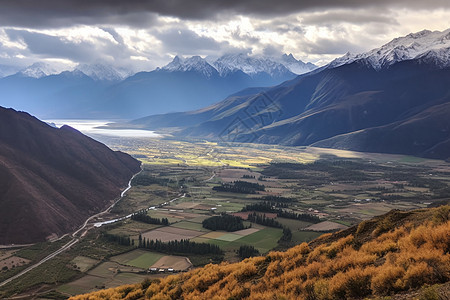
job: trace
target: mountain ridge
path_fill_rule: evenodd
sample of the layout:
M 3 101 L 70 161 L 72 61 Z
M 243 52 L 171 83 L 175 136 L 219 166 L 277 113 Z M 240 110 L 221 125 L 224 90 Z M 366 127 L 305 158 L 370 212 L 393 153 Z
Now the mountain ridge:
M 0 78 L 0 89 L 4 92 L 0 105 L 27 111 L 46 119 L 57 118 L 126 119 L 131 119 L 153 114 L 198 109 L 216 102 L 229 95 L 249 87 L 272 86 L 298 76 L 279 63 L 269 59 L 255 58 L 245 55 L 234 55 L 244 61 L 249 69 L 252 63 L 259 64 L 253 68 L 255 72 L 244 73 L 239 63 L 223 65 L 228 71 L 220 73 L 215 67 L 199 56 L 184 58 L 177 56 L 168 65 L 149 72 L 140 72 L 128 77 L 125 71 L 101 64 L 79 65 L 72 70 L 56 74 L 48 64 L 36 64 L 28 71 Z M 299 62 L 291 55 L 290 63 Z
M 349 53 L 331 62 L 328 67 L 332 68 L 357 61 L 364 62 L 377 70 L 387 68 L 396 63 L 407 60 L 422 59 L 427 60 L 429 64 L 432 61 L 436 62 L 436 66 L 442 68 L 450 67 L 450 28 L 442 32 L 425 30 L 415 33 L 411 33 L 403 37 L 396 38 L 379 48 L 374 49 L 364 53 L 354 55 Z
M 122 188 L 126 186 L 131 176 L 140 169 L 140 163 L 128 155 L 121 152 L 115 152 L 98 142 L 85 136 L 78 131 L 68 126 L 54 128 L 25 113 L 0 107 L 0 244 L 10 243 L 21 244 L 42 241 L 52 235 L 60 236 L 73 230 L 79 226 L 91 215 L 103 209 L 119 196 Z
M 250 142 L 299 146 L 315 145 L 325 147 L 372 152 L 396 153 L 445 159 L 450 158 L 450 149 L 447 141 L 450 137 L 450 115 L 446 108 L 439 112 L 438 106 L 450 102 L 450 67 L 435 64 L 442 60 L 425 51 L 413 59 L 406 58 L 391 63 L 382 68 L 376 68 L 367 61 L 377 61 L 378 54 L 373 57 L 351 60 L 335 67 L 331 64 L 278 85 L 240 98 L 236 105 L 230 105 L 230 97 L 212 106 L 196 111 L 177 114 L 177 122 L 184 124 L 183 117 L 191 119 L 190 124 L 172 132 L 176 136 L 213 139 L 224 142 Z M 430 40 L 428 35 L 437 36 L 437 43 L 443 48 L 433 50 L 442 51 L 440 58 L 450 56 L 450 48 L 446 47 L 450 30 L 442 32 L 425 32 L 396 39 L 387 45 L 401 45 L 413 38 Z M 160 127 L 150 116 L 139 121 L 134 121 L 129 124 L 157 131 Z M 159 124 L 170 124 L 171 115 L 158 116 Z M 421 121 L 420 113 L 427 111 L 439 120 L 428 117 L 426 122 Z M 418 132 L 416 137 L 404 138 L 412 132 Z M 403 130 L 399 130 L 395 124 L 403 124 Z M 370 131 L 370 139 L 368 134 L 361 134 L 365 130 Z M 375 144 L 367 141 L 386 141 Z M 367 53 L 378 53 L 378 48 Z M 240 134 L 227 134 L 227 132 L 237 132 Z M 191 122 L 198 117 L 198 123 Z M 391 131 L 390 138 L 384 138 Z M 382 46 L 391 50 L 396 48 Z M 433 134 L 438 128 L 440 133 Z M 208 116 L 204 112 L 211 112 Z

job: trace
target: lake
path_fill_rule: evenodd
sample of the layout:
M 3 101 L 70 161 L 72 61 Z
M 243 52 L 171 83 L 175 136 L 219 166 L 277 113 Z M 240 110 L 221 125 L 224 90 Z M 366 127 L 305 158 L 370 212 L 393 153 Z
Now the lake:
M 78 130 L 88 136 L 93 137 L 101 136 L 116 137 L 128 137 L 133 138 L 140 137 L 138 138 L 146 137 L 153 138 L 161 136 L 152 131 L 145 130 L 131 129 L 115 129 L 97 128 L 104 126 L 109 123 L 114 123 L 114 121 L 106 120 L 84 120 L 66 119 L 64 120 L 46 120 L 44 121 L 50 124 L 52 123 L 59 127 L 66 125 L 70 126 Z

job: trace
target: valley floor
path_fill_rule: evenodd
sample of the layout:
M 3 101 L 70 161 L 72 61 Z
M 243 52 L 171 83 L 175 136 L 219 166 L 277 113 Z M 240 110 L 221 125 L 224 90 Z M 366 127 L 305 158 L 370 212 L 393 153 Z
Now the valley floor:
M 112 148 L 130 153 L 143 162 L 143 171 L 133 180 L 131 188 L 110 212 L 95 217 L 89 223 L 92 229 L 72 247 L 18 279 L 0 288 L 0 296 L 6 297 L 33 294 L 53 299 L 141 281 L 145 278 L 160 278 L 176 272 L 181 272 L 213 262 L 236 262 L 241 260 L 237 252 L 243 244 L 253 246 L 263 255 L 272 250 L 282 250 L 314 239 L 324 233 L 338 231 L 394 209 L 408 210 L 448 203 L 450 196 L 450 163 L 407 156 L 376 154 L 303 147 L 282 147 L 252 144 L 221 145 L 216 143 L 180 141 L 149 138 L 102 137 L 102 141 Z M 1 250 L 0 263 L 6 266 L 0 273 L 0 282 L 13 276 L 62 246 L 68 239 L 43 243 L 20 249 Z M 223 255 L 200 255 L 187 252 L 165 253 L 138 247 L 140 238 L 165 242 L 187 239 L 191 242 L 217 245 L 224 251 Z M 212 231 L 203 227 L 202 222 L 209 217 L 223 213 L 238 215 L 245 219 L 254 211 L 280 223 L 281 228 L 244 220 L 244 225 L 251 228 L 234 232 Z M 151 224 L 129 218 L 94 228 L 94 224 L 130 215 L 139 211 L 154 219 L 168 219 L 169 225 Z M 265 189 L 257 191 L 219 189 L 237 182 L 246 182 Z M 292 234 L 289 240 L 283 240 L 284 232 L 282 227 L 289 228 Z M 262 202 L 271 203 L 268 207 L 258 207 Z M 12 258 L 18 258 L 18 263 L 12 264 Z M 279 215 L 280 211 L 291 214 Z

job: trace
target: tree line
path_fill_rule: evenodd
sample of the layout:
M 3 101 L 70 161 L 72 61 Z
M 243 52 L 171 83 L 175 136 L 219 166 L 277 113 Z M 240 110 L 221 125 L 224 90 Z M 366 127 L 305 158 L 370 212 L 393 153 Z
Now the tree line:
M 239 247 L 238 254 L 241 260 L 242 259 L 243 259 L 260 255 L 260 253 L 254 246 L 248 245 L 243 245 Z
M 140 185 L 141 186 L 148 186 L 154 184 L 162 185 L 166 185 L 168 183 L 168 179 L 153 176 L 144 174 L 141 173 L 134 178 L 133 179 L 131 183 L 134 186 Z
M 159 252 L 170 254 L 200 254 L 198 255 L 210 254 L 223 255 L 223 252 L 219 246 L 207 243 L 199 243 L 190 241 L 187 239 L 171 241 L 167 242 L 163 242 L 159 240 L 147 240 L 140 235 L 138 247 L 153 250 Z
M 265 186 L 257 183 L 253 183 L 244 181 L 238 181 L 240 180 L 229 183 L 223 183 L 219 186 L 217 186 L 213 187 L 213 190 L 223 192 L 239 193 L 246 194 L 256 194 L 257 191 L 263 191 L 265 190 Z
M 254 212 L 250 214 L 249 214 L 247 220 L 251 222 L 265 226 L 277 228 L 283 228 L 283 225 L 277 221 L 273 218 L 266 217 L 266 215 L 264 214 L 259 214 L 255 212 Z
M 243 212 L 252 211 L 267 212 L 274 213 L 278 212 L 282 208 L 286 208 L 289 206 L 288 205 L 284 203 L 263 201 L 265 202 L 261 202 L 249 204 L 245 206 L 245 207 L 240 210 Z
M 241 218 L 231 215 L 226 214 L 222 214 L 222 215 L 210 217 L 211 218 L 206 219 L 202 222 L 202 226 L 207 229 L 215 231 L 218 230 L 222 230 L 230 232 L 244 229 L 247 227 L 245 227 Z
M 170 225 L 170 224 L 167 218 L 162 218 L 162 219 L 150 217 L 146 212 L 147 211 L 143 210 L 132 215 L 131 218 L 133 220 L 149 224 L 163 225 L 167 226 Z
M 110 234 L 105 232 L 102 235 L 107 241 L 121 245 L 126 246 L 130 246 L 134 245 L 134 240 L 129 237 L 120 235 Z
M 276 213 L 278 217 L 298 220 L 307 222 L 316 223 L 320 223 L 320 218 L 314 215 L 308 214 L 298 213 L 290 211 L 283 210 L 283 208 L 287 208 L 289 206 L 285 203 L 271 202 L 266 201 L 262 202 L 256 203 L 246 205 L 241 211 L 243 212 L 252 211 L 272 213 Z

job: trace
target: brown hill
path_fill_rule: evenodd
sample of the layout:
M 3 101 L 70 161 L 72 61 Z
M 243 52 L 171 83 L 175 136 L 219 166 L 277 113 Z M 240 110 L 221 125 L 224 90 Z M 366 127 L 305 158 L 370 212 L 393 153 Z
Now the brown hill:
M 127 154 L 113 151 L 106 146 L 84 135 L 70 127 L 54 128 L 25 113 L 0 107 L 0 244 L 40 242 L 52 234 L 62 235 L 73 230 L 82 224 L 87 217 L 104 208 L 114 199 L 127 184 L 132 175 L 140 169 L 140 163 Z
M 419 299 L 446 299 L 450 294 L 450 220 L 450 206 L 406 212 L 394 211 L 335 234 L 326 234 L 309 244 L 303 243 L 284 252 L 272 252 L 264 257 L 254 257 L 235 264 L 223 263 L 219 265 L 211 264 L 184 274 L 170 276 L 163 279 L 148 280 L 136 285 L 129 285 L 70 298 L 74 300 L 119 299 L 306 299 L 361 299 L 365 297 L 380 297 L 395 295 L 394 299 L 411 299 L 419 296 Z M 431 284 L 437 284 L 436 286 L 426 287 Z

